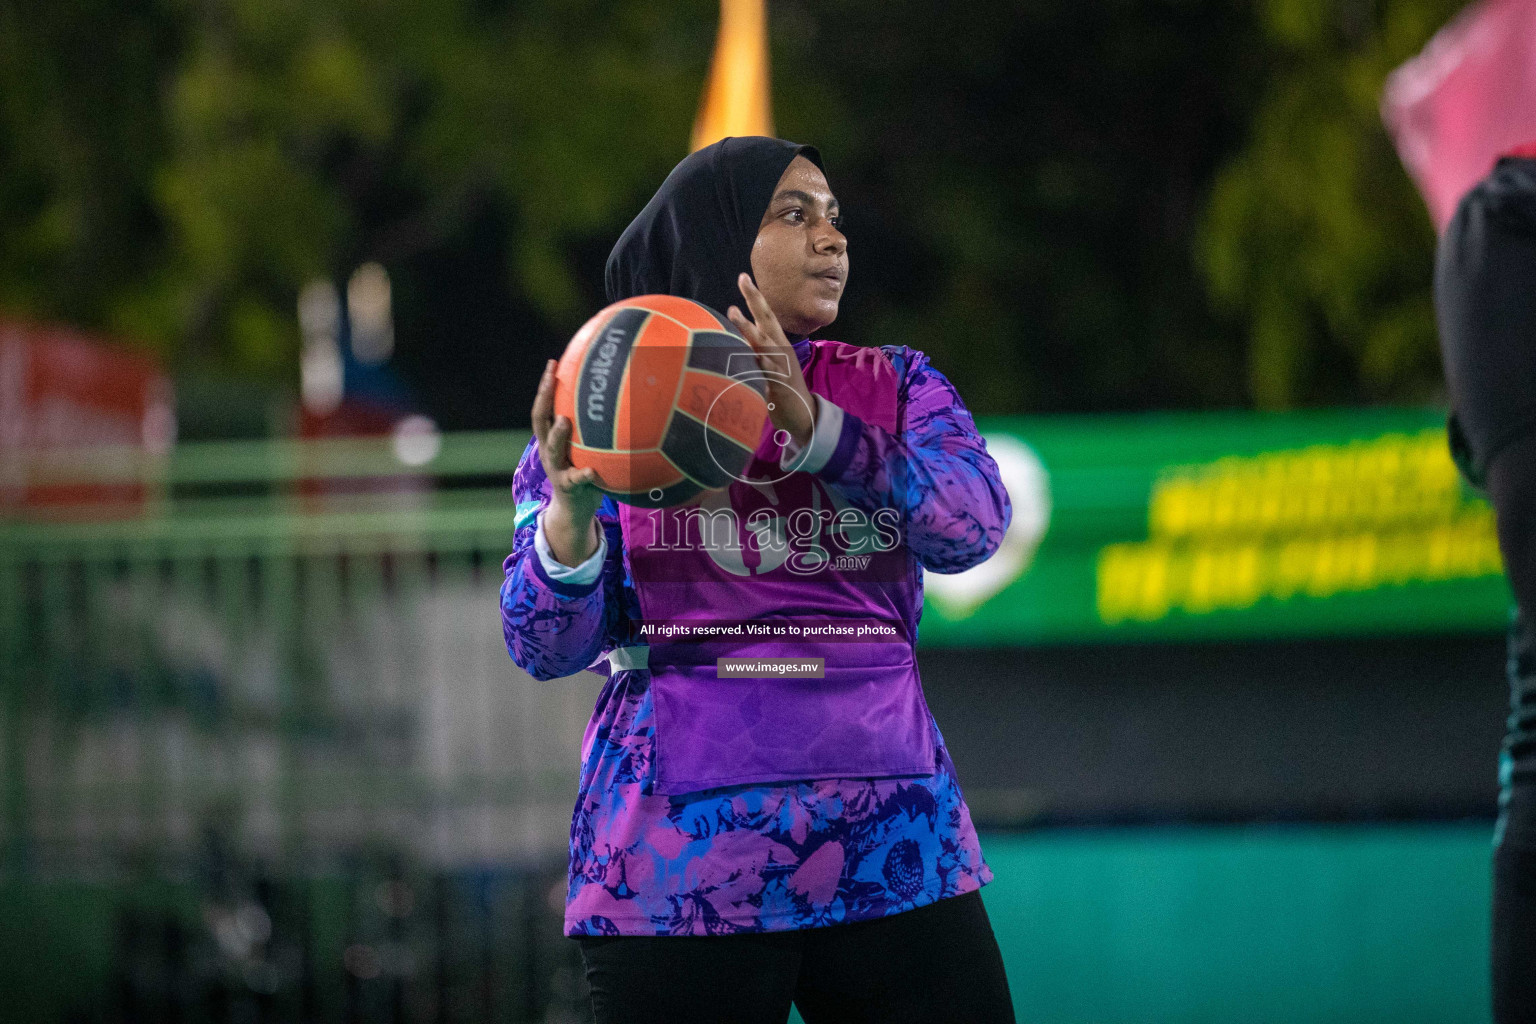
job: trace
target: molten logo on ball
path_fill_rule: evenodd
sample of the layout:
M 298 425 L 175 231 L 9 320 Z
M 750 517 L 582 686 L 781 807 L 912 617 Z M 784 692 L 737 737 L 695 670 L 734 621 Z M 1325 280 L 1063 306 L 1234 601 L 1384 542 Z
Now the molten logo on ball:
M 605 418 L 607 392 L 610 385 L 610 376 L 614 361 L 624 339 L 622 331 L 611 328 L 605 332 L 605 337 L 589 367 L 589 372 L 592 376 L 592 389 L 588 392 L 586 414 L 589 419 L 600 420 Z
M 758 377 L 743 381 L 730 374 L 733 363 L 756 365 L 755 351 L 722 316 L 702 304 L 673 296 L 649 295 L 616 302 L 582 325 L 559 362 L 554 412 L 572 420 L 571 461 L 575 466 L 595 469 L 599 487 L 619 500 L 643 507 L 667 507 L 688 502 L 704 491 L 722 488 L 741 478 L 764 439 L 768 416 L 766 382 Z

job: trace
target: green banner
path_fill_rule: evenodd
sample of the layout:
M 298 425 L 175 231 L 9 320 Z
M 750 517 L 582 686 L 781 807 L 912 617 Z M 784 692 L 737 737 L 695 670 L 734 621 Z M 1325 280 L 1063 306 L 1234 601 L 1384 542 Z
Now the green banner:
M 927 573 L 922 640 L 945 645 L 1216 639 L 1435 631 L 1500 630 L 1507 620 L 1511 598 L 1502 573 L 1491 508 L 1461 481 L 1448 455 L 1442 411 L 1416 409 L 1262 414 L 1185 414 L 993 419 L 980 424 L 1010 492 L 1014 520 L 999 552 L 984 565 L 953 577 Z

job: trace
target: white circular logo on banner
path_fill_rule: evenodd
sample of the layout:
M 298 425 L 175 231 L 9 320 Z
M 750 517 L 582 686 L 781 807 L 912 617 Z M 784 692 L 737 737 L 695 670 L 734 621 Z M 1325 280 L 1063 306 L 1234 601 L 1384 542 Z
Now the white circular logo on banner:
M 924 573 L 924 592 L 949 615 L 957 617 L 969 616 L 982 604 L 1022 576 L 1028 569 L 1049 527 L 1052 506 L 1049 475 L 1043 462 L 1029 446 L 1010 435 L 985 436 L 987 448 L 997 464 L 1012 507 L 1010 524 L 997 551 L 982 564 L 956 574 Z

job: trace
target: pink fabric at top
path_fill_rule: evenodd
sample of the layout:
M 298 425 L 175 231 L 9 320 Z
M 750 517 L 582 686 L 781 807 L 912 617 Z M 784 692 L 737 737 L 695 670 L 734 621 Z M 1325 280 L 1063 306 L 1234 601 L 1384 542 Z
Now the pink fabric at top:
M 1462 196 L 1491 169 L 1498 155 L 1536 138 L 1536 0 L 1483 0 L 1464 11 L 1433 38 L 1421 53 L 1389 75 L 1382 100 L 1382 115 L 1405 166 L 1424 195 L 1437 231 L 1444 230 Z

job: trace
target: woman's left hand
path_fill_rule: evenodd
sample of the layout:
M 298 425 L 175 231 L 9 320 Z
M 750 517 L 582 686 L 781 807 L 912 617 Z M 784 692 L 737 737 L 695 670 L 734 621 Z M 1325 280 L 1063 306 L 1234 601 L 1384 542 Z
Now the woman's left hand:
M 754 319 L 749 322 L 736 305 L 729 306 L 726 315 L 757 352 L 759 367 L 766 379 L 770 417 L 776 429 L 784 431 L 801 449 L 809 444 L 815 427 L 816 403 L 804 379 L 797 356 L 769 305 L 746 272 L 738 277 L 738 284 Z

